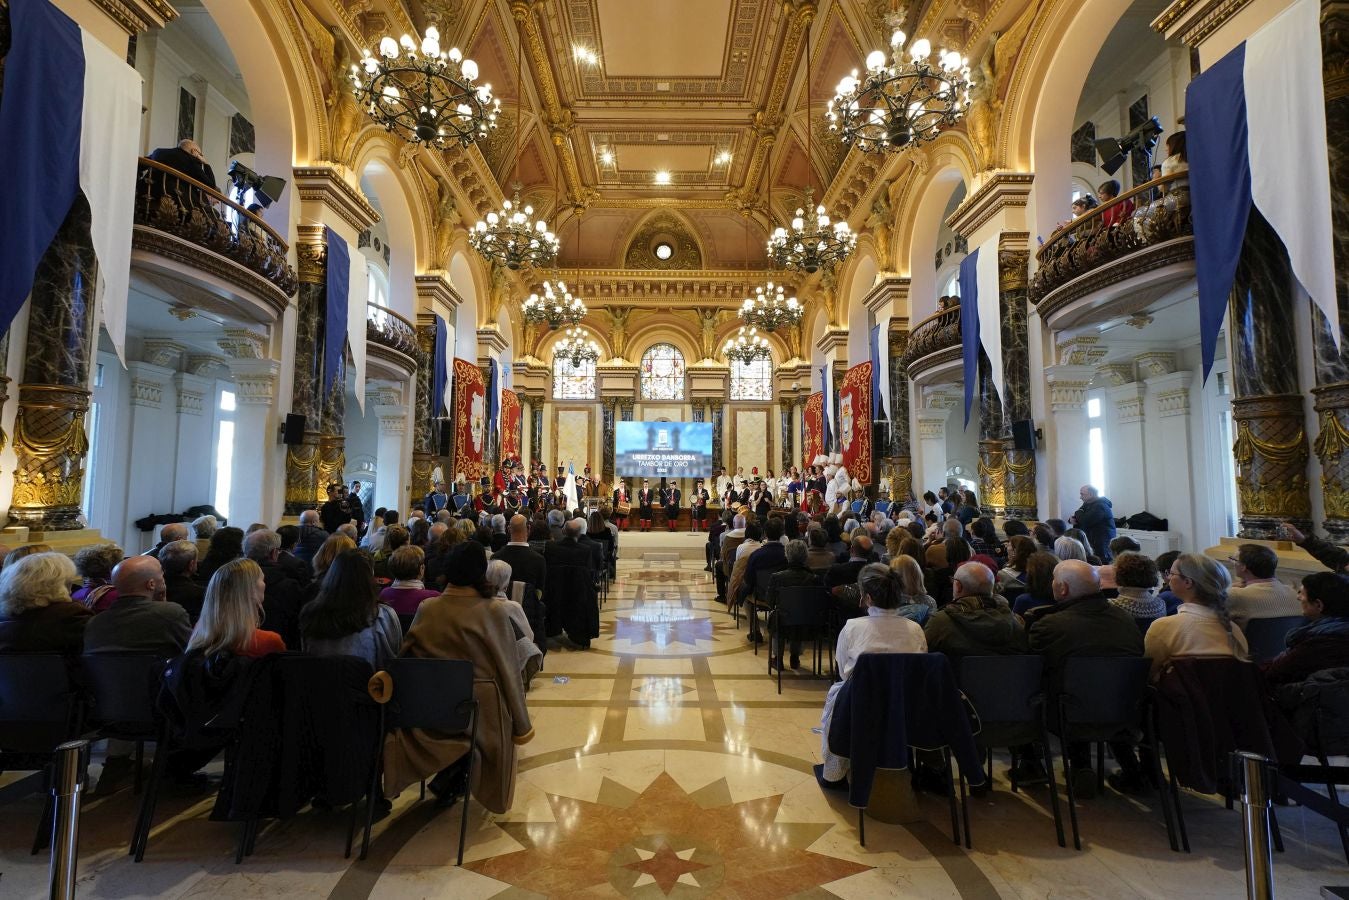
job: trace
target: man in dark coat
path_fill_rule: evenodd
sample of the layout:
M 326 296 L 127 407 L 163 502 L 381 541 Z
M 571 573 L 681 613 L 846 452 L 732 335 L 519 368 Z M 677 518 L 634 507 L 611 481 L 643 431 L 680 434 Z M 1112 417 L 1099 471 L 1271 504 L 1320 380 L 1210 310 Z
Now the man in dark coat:
M 350 508 L 344 495 L 345 489 L 340 483 L 331 483 L 326 488 L 328 499 L 321 507 L 319 511 L 320 522 L 322 526 L 329 534 L 336 533 L 338 527 L 349 522 L 352 518 Z
M 527 539 L 529 524 L 525 516 L 517 514 L 511 518 L 508 526 L 510 542 L 500 550 L 494 553 L 492 558 L 503 561 L 510 565 L 512 570 L 511 579 L 512 583 L 518 581 L 530 583 L 540 590 L 544 588 L 546 582 L 547 564 L 545 557 L 530 546 Z
M 792 540 L 786 546 L 784 553 L 786 567 L 772 573 L 768 577 L 768 585 L 765 599 L 770 610 L 776 608 L 780 591 L 786 588 L 803 587 L 818 587 L 822 585 L 819 573 L 807 566 L 808 549 L 804 541 Z M 776 666 L 782 667 L 782 638 L 790 638 L 790 666 L 794 669 L 800 666 L 800 636 L 796 633 L 785 634 L 780 628 L 774 636 L 776 644 L 769 650 Z
M 769 517 L 764 525 L 764 543 L 750 554 L 740 588 L 740 597 L 730 598 L 735 602 L 747 602 L 756 595 L 756 587 L 760 594 L 766 595 L 770 576 L 787 565 L 784 546 L 781 541 L 785 523 L 780 516 Z M 761 641 L 757 616 L 751 613 L 748 639 L 755 644 Z
M 1100 496 L 1097 489 L 1090 485 L 1083 485 L 1079 492 L 1082 505 L 1071 517 L 1074 524 L 1085 532 L 1094 552 L 1106 563 L 1112 559 L 1108 544 L 1116 537 L 1116 528 L 1111 501 L 1107 498 Z
M 163 572 L 167 600 L 180 606 L 186 611 L 192 624 L 199 618 L 204 600 L 205 587 L 194 578 L 198 562 L 195 543 L 188 540 L 180 540 L 167 545 L 160 550 L 159 558 Z
M 203 151 L 193 140 L 184 139 L 175 147 L 159 148 L 150 153 L 149 158 L 210 187 L 215 190 L 219 190 L 212 168 L 206 161 Z
M 570 640 L 584 648 L 589 648 L 591 638 L 598 636 L 598 607 L 593 587 L 594 572 L 590 548 L 578 542 L 584 530 L 584 520 L 574 519 L 566 523 L 562 539 L 548 543 L 544 555 L 549 578 L 544 600 L 547 606 L 548 630 L 550 636 L 555 636 L 565 630 Z
M 679 488 L 675 482 L 671 481 L 662 491 L 662 501 L 667 523 L 668 531 L 672 532 L 676 530 L 682 496 Z
M 255 561 L 261 568 L 265 583 L 265 591 L 263 607 L 264 617 L 263 628 L 280 634 L 287 647 L 298 648 L 300 644 L 298 621 L 299 611 L 305 600 L 305 593 L 301 587 L 277 561 L 280 547 L 280 539 L 275 533 L 267 529 L 261 529 L 248 534 L 245 538 L 243 547 L 245 556 Z
M 643 479 L 641 488 L 638 493 L 638 517 L 640 531 L 645 532 L 649 531 L 654 514 L 653 510 L 656 500 L 655 492 L 650 487 L 648 479 Z
M 319 526 L 319 516 L 317 510 L 309 509 L 301 512 L 299 519 L 299 534 L 293 556 L 306 563 L 312 565 L 313 558 L 329 537 L 329 533 Z

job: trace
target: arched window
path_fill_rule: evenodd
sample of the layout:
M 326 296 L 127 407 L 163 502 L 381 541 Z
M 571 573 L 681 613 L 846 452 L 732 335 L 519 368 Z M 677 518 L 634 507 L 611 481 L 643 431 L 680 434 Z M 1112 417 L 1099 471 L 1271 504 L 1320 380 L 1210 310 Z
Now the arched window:
M 772 382 L 773 370 L 772 358 L 762 357 L 750 362 L 734 362 L 731 367 L 730 392 L 730 401 L 771 401 L 773 396 Z
M 640 397 L 645 400 L 683 400 L 685 396 L 685 358 L 672 344 L 655 344 L 643 354 L 640 364 Z
M 592 400 L 596 399 L 596 362 L 592 360 L 584 360 L 575 366 L 570 358 L 562 355 L 555 355 L 553 361 L 553 399 Z
M 368 302 L 383 307 L 388 307 L 388 280 L 384 273 L 373 263 L 367 263 L 367 294 Z

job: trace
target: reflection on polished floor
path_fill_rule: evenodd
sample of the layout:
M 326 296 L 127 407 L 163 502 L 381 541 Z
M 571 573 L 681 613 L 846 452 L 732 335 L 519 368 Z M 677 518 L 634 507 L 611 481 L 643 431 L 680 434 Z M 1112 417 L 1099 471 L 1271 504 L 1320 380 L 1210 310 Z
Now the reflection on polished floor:
M 555 650 L 528 696 L 538 737 L 524 748 L 514 806 L 505 816 L 473 816 L 464 868 L 454 867 L 459 810 L 441 811 L 406 791 L 380 826 L 367 861 L 343 861 L 344 816 L 316 810 L 262 831 L 254 855 L 238 867 L 233 862 L 234 828 L 209 821 L 210 796 L 168 797 L 146 861 L 134 866 L 124 854 L 134 809 L 129 790 L 87 804 L 83 821 L 80 897 L 364 898 L 695 897 L 1231 898 L 1244 895 L 1239 816 L 1207 798 L 1185 795 L 1193 854 L 1170 852 L 1159 808 L 1111 793 L 1081 804 L 1083 852 L 1057 847 L 1043 789 L 1011 794 L 998 759 L 995 791 L 971 804 L 974 850 L 951 844 L 943 800 L 924 796 L 925 821 L 903 827 L 868 821 L 866 849 L 857 844 L 856 817 L 844 798 L 821 794 L 810 769 L 819 759 L 819 716 L 827 683 L 802 673 L 789 674 L 779 696 L 762 652 L 756 656 L 717 601 L 701 564 L 686 559 L 681 566 L 625 563 L 603 613 L 603 633 L 588 652 Z M 1280 896 L 1315 897 L 1320 885 L 1349 883 L 1336 833 L 1317 816 L 1286 808 L 1279 813 L 1287 850 L 1274 861 Z M 9 807 L 0 825 L 0 896 L 45 896 L 45 859 L 26 855 L 38 804 L 35 799 Z

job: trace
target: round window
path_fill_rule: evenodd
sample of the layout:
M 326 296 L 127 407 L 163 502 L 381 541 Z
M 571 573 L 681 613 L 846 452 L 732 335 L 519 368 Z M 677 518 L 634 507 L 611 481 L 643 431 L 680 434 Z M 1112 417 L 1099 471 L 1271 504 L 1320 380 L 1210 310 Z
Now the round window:
M 674 254 L 674 248 L 669 242 L 661 241 L 654 246 L 653 251 L 657 259 L 664 261 L 671 259 Z

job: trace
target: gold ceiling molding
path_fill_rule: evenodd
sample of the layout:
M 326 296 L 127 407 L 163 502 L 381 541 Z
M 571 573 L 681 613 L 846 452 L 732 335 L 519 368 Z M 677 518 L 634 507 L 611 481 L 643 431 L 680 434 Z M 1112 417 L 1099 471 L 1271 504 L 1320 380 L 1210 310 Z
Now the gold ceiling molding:
M 667 272 L 637 272 L 627 269 L 582 269 L 561 269 L 559 275 L 586 304 L 593 308 L 615 305 L 667 307 L 674 303 L 708 305 L 720 307 L 738 307 L 768 273 L 761 271 L 691 270 L 675 270 Z
M 574 203 L 583 201 L 585 191 L 569 137 L 574 127 L 574 121 L 571 111 L 563 106 L 553 74 L 546 43 L 533 10 L 541 5 L 540 0 L 510 0 L 511 15 L 521 27 L 525 44 L 525 52 L 542 107 L 543 117 L 549 125 L 558 155 L 568 195 Z M 524 86 L 518 86 L 518 93 L 524 94 Z
M 415 290 L 422 309 L 434 310 L 436 304 L 442 305 L 449 314 L 453 314 L 463 301 L 463 297 L 451 283 L 447 274 L 440 272 L 433 272 L 415 275 Z
M 700 243 L 689 224 L 681 217 L 669 211 L 664 211 L 654 214 L 642 223 L 630 239 L 624 254 L 625 268 L 643 270 L 697 270 L 702 268 L 703 252 Z M 669 259 L 663 260 L 655 256 L 654 247 L 662 240 L 668 243 L 674 253 Z
M 862 304 L 874 315 L 881 313 L 887 305 L 893 304 L 892 308 L 898 307 L 907 308 L 909 295 L 910 279 L 906 277 L 890 276 L 877 281 L 862 299 Z
M 163 28 L 167 23 L 178 18 L 179 14 L 171 5 L 163 0 L 93 0 L 94 4 L 131 36 L 140 32 Z
M 981 226 L 1005 207 L 1025 208 L 1034 178 L 1034 174 L 1007 172 L 999 172 L 993 174 L 985 183 L 965 199 L 945 222 L 957 234 L 968 238 Z
M 1249 4 L 1251 0 L 1174 0 L 1151 24 L 1152 28 L 1169 39 L 1178 39 L 1190 46 L 1198 46 Z
M 307 166 L 293 168 L 293 175 L 298 195 L 302 201 L 315 202 L 332 211 L 359 231 L 367 229 L 380 220 L 380 215 L 364 196 L 359 189 L 348 183 L 339 169 L 329 166 Z

